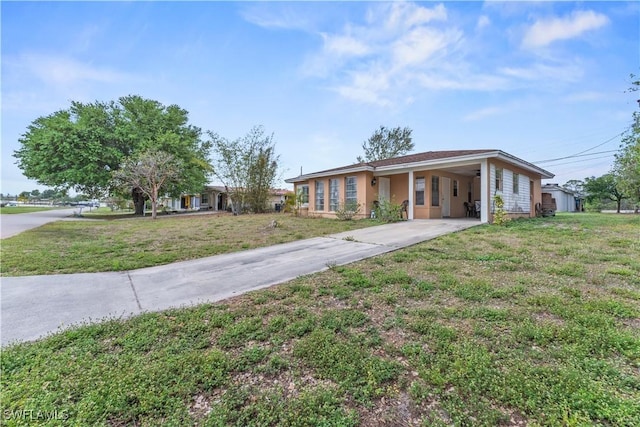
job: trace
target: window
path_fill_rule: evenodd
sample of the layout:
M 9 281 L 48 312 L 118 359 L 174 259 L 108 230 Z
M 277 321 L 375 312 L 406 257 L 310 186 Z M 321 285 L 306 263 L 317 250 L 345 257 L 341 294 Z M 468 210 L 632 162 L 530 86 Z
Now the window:
M 513 173 L 513 194 L 519 194 L 519 174 L 515 173 Z
M 432 201 L 431 205 L 434 206 L 439 206 L 439 198 L 440 200 L 439 191 L 439 177 L 437 176 L 432 176 Z
M 307 205 L 309 201 L 309 190 L 308 185 L 300 185 L 298 191 L 300 195 L 300 201 L 303 205 Z
M 330 179 L 329 184 L 330 205 L 329 208 L 330 211 L 334 211 L 338 210 L 339 206 L 339 179 Z
M 357 184 L 356 177 L 347 177 L 345 180 L 345 203 L 350 204 L 357 203 Z
M 424 205 L 425 203 L 425 178 L 423 177 L 417 177 L 416 179 L 415 200 L 415 204 L 418 205 Z
M 454 180 L 453 183 L 453 195 L 454 197 L 458 197 L 458 184 L 459 186 L 458 180 Z
M 208 194 L 206 193 L 202 193 L 201 196 L 201 203 L 204 204 L 208 204 L 209 202 L 208 198 Z
M 324 182 L 322 181 L 316 181 L 315 184 L 315 210 L 319 211 L 323 211 L 324 209 L 325 204 L 324 195 Z
M 503 189 L 503 169 L 499 168 L 495 168 L 495 188 L 493 188 L 497 191 L 502 191 Z

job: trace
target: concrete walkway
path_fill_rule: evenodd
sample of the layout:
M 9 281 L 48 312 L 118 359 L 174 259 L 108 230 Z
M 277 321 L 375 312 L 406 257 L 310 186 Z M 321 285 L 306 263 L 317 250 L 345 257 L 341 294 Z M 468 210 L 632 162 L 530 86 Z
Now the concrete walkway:
M 63 275 L 13 277 L 2 278 L 0 298 L 1 318 L 1 345 L 19 341 L 30 341 L 73 325 L 113 318 L 124 318 L 142 313 L 218 301 L 250 291 L 285 282 L 300 276 L 322 271 L 330 265 L 343 265 L 408 246 L 446 234 L 479 225 L 478 220 L 457 219 L 453 220 L 417 220 L 378 226 L 240 252 L 125 272 L 90 273 Z

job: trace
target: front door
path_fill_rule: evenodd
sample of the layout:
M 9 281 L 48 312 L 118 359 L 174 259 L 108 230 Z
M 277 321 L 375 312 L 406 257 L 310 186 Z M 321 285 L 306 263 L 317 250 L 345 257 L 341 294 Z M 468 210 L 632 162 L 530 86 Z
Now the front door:
M 442 217 L 450 217 L 451 190 L 451 182 L 450 178 L 442 177 Z
M 390 199 L 390 180 L 389 178 L 379 177 L 378 180 L 379 185 L 378 192 L 378 197 L 379 201 L 389 201 Z

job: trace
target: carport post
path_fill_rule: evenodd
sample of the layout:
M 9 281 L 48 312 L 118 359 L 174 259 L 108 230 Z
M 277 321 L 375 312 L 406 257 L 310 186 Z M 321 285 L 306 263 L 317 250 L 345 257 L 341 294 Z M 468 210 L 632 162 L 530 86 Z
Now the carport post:
M 483 159 L 480 164 L 481 170 L 480 168 L 481 179 L 480 183 L 481 187 L 480 192 L 480 215 L 481 223 L 487 223 L 489 220 L 489 206 L 490 200 L 489 193 L 490 177 L 488 163 L 488 159 Z
M 414 173 L 411 169 L 408 174 L 409 185 L 408 186 L 409 189 L 408 194 L 408 201 L 409 201 L 407 209 L 407 220 L 414 220 L 414 208 L 413 210 L 414 202 Z

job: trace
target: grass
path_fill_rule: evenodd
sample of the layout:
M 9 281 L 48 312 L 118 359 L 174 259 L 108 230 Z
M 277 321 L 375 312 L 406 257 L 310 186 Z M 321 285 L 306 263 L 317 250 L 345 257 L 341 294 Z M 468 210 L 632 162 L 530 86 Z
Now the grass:
M 55 207 L 43 207 L 13 206 L 7 206 L 5 207 L 0 207 L 0 214 L 18 214 L 27 213 L 38 212 L 56 209 L 62 209 Z
M 558 215 L 552 218 L 511 222 L 507 227 L 481 226 L 346 266 L 330 266 L 326 271 L 219 303 L 143 315 L 127 320 L 80 327 L 36 342 L 10 346 L 2 351 L 1 409 L 6 425 L 18 424 L 14 416 L 25 410 L 56 413 L 69 425 L 341 426 L 404 425 L 640 426 L 640 245 L 638 216 Z
M 330 234 L 380 224 L 372 220 L 344 221 L 316 218 L 304 218 L 281 214 L 232 216 L 227 214 L 181 215 L 161 216 L 155 221 L 148 218 L 124 218 L 120 215 L 105 215 L 99 211 L 76 221 L 58 221 L 2 240 L 0 274 L 4 276 L 17 276 L 83 272 L 122 271 L 244 250 Z M 277 227 L 270 226 L 273 220 L 277 221 Z

